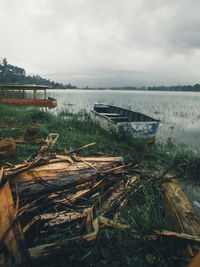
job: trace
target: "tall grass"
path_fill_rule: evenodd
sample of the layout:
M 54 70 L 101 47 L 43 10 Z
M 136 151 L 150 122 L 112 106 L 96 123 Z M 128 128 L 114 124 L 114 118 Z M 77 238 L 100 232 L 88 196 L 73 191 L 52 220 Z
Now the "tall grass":
M 46 138 L 49 133 L 55 132 L 59 133 L 59 137 L 55 147 L 55 149 L 64 149 L 68 150 L 72 147 L 78 147 L 92 142 L 96 142 L 96 145 L 92 147 L 92 153 L 102 152 L 115 155 L 120 155 L 124 157 L 126 163 L 141 164 L 148 170 L 156 173 L 161 172 L 165 169 L 182 163 L 186 163 L 184 176 L 199 183 L 200 163 L 200 153 L 186 147 L 174 144 L 171 139 L 168 139 L 166 143 L 158 143 L 153 146 L 149 146 L 142 140 L 138 139 L 120 138 L 113 133 L 104 131 L 95 123 L 91 120 L 89 114 L 84 111 L 80 111 L 78 114 L 74 114 L 65 110 L 56 115 L 49 112 L 43 111 L 39 108 L 21 107 L 4 105 L 0 105 L 0 111 L 1 115 L 0 120 L 0 125 L 7 123 L 9 127 L 0 127 L 0 137 L 3 138 L 8 136 L 15 138 L 22 137 L 29 123 L 30 124 L 38 125 L 40 129 L 40 136 Z M 28 143 L 23 144 L 25 145 L 17 147 L 16 156 L 11 160 L 21 160 L 27 158 L 31 150 L 35 152 L 38 146 L 31 145 Z M 81 153 L 84 154 L 91 152 L 91 148 L 82 151 Z
M 77 114 L 70 113 L 66 110 L 56 115 L 43 111 L 39 108 L 15 107 L 4 105 L 0 105 L 0 125 L 8 123 L 9 127 L 0 128 L 0 138 L 8 136 L 15 138 L 22 136 L 28 124 L 38 125 L 40 129 L 40 134 L 44 139 L 50 133 L 54 132 L 59 133 L 59 137 L 54 149 L 59 150 L 64 148 L 68 150 L 72 147 L 78 147 L 92 142 L 96 142 L 95 146 L 81 151 L 82 155 L 101 152 L 124 157 L 125 163 L 130 163 L 137 164 L 144 170 L 153 174 L 157 174 L 167 169 L 186 162 L 185 169 L 176 168 L 174 172 L 175 175 L 199 182 L 200 164 L 200 156 L 198 152 L 189 149 L 175 144 L 170 139 L 164 144 L 158 143 L 152 146 L 148 146 L 143 140 L 137 139 L 134 140 L 117 137 L 114 133 L 107 133 L 91 120 L 89 115 L 83 111 Z M 141 238 L 138 239 L 131 230 L 103 229 L 99 232 L 97 240 L 90 246 L 87 244 L 77 242 L 77 249 L 69 251 L 66 255 L 62 255 L 62 259 L 57 259 L 57 266 L 100 266 L 163 266 L 167 263 L 170 267 L 170 248 L 155 242 L 143 239 L 142 236 L 149 233 L 154 229 L 171 229 L 170 223 L 168 219 L 160 186 L 157 181 L 152 180 L 150 184 L 144 184 L 140 180 L 141 186 L 137 193 L 130 196 L 127 206 L 123 209 L 119 218 L 119 222 L 128 224 L 134 229 L 136 229 Z M 16 152 L 14 156 L 6 160 L 15 162 L 23 160 L 36 153 L 40 145 L 35 145 L 27 142 L 17 147 Z

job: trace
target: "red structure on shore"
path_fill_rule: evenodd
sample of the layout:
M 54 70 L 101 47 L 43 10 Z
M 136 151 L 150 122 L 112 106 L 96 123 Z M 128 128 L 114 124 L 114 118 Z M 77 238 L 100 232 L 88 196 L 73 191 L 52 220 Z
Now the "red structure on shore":
M 49 97 L 47 98 L 46 90 L 50 87 L 42 85 L 29 85 L 11 84 L 1 84 L 0 87 L 1 88 L 0 103 L 14 104 L 19 105 L 29 105 L 48 106 L 56 106 L 57 104 L 57 100 Z M 44 92 L 44 98 L 42 99 L 37 99 L 37 91 L 39 90 L 43 90 Z M 26 97 L 26 90 L 31 91 L 33 91 L 33 99 L 27 98 Z M 8 91 L 11 91 L 11 97 L 8 96 Z M 17 97 L 15 95 L 15 91 L 17 91 L 18 92 Z

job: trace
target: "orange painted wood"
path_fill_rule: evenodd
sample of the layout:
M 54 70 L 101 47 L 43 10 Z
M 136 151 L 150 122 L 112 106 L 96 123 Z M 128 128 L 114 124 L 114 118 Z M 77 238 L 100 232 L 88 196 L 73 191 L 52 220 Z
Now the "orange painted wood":
M 16 218 L 16 212 L 8 180 L 0 190 L 0 238 L 3 248 L 0 252 L 0 266 L 8 266 L 8 262 L 12 259 L 13 264 L 21 264 L 29 260 L 29 254 L 27 249 L 25 245 L 24 237 L 22 232 L 20 224 Z M 10 254 L 8 255 L 5 254 Z
M 20 99 L 14 98 L 2 98 L 1 100 L 0 98 L 0 103 L 14 104 L 19 105 L 33 105 L 50 106 L 56 106 L 57 104 L 57 100 L 47 99 L 26 99 L 18 98 Z

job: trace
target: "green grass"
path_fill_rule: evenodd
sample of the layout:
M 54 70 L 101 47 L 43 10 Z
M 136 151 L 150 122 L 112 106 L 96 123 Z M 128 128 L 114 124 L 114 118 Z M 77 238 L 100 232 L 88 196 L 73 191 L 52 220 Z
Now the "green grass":
M 65 110 L 56 115 L 49 112 L 45 112 L 38 108 L 22 107 L 4 105 L 0 105 L 0 124 L 9 122 L 9 128 L 0 128 L 0 138 L 9 137 L 17 138 L 23 136 L 26 130 L 27 126 L 31 124 L 39 126 L 40 130 L 40 136 L 46 138 L 49 133 L 59 133 L 59 137 L 54 149 L 60 149 L 64 148 L 68 150 L 72 147 L 78 147 L 92 142 L 96 142 L 96 145 L 91 148 L 84 150 L 80 153 L 84 154 L 93 151 L 93 153 L 100 152 L 116 155 L 120 155 L 124 157 L 126 163 L 140 164 L 144 165 L 145 169 L 155 173 L 157 172 L 161 172 L 167 168 L 183 163 L 187 164 L 185 171 L 185 177 L 186 177 L 197 182 L 199 181 L 200 165 L 200 154 L 185 147 L 173 143 L 170 138 L 165 144 L 156 143 L 158 144 L 149 147 L 143 140 L 135 139 L 121 138 L 112 133 L 107 132 L 103 130 L 96 124 L 92 122 L 88 114 L 84 111 L 77 114 L 73 114 Z M 12 157 L 12 160 L 20 161 L 27 158 L 31 150 L 35 152 L 39 147 L 27 143 L 18 147 L 15 156 Z
M 90 116 L 83 111 L 78 114 L 73 114 L 65 110 L 57 115 L 43 111 L 39 108 L 19 107 L 0 105 L 0 124 L 9 123 L 9 128 L 0 128 L 0 138 L 9 137 L 17 138 L 23 136 L 28 124 L 38 125 L 40 129 L 40 136 L 46 138 L 49 133 L 59 133 L 59 138 L 53 150 L 65 149 L 68 150 L 73 147 L 78 147 L 89 143 L 96 142 L 96 145 L 82 151 L 82 155 L 93 153 L 101 152 L 124 157 L 125 163 L 139 164 L 143 170 L 155 175 L 171 167 L 186 163 L 185 169 L 175 167 L 174 174 L 183 178 L 199 182 L 200 164 L 200 154 L 185 147 L 179 146 L 173 143 L 170 139 L 164 144 L 158 143 L 152 146 L 147 145 L 143 140 L 138 139 L 134 140 L 121 138 L 112 133 L 105 132 L 98 125 L 91 121 Z M 59 266 L 102 266 L 163 266 L 166 262 L 171 264 L 170 259 L 171 248 L 159 243 L 146 240 L 137 239 L 131 231 L 105 228 L 99 232 L 97 240 L 91 245 L 81 243 L 77 243 L 78 249 L 68 252 L 59 262 Z M 157 181 L 153 180 L 148 184 L 143 184 L 141 180 L 141 189 L 135 194 L 130 196 L 127 206 L 123 210 L 119 219 L 120 222 L 132 225 L 138 232 L 142 236 L 149 233 L 154 229 L 172 229 L 169 222 L 160 185 Z M 19 162 L 27 158 L 31 155 L 34 156 L 40 146 L 26 142 L 22 145 L 17 146 L 15 155 L 5 160 L 12 162 Z

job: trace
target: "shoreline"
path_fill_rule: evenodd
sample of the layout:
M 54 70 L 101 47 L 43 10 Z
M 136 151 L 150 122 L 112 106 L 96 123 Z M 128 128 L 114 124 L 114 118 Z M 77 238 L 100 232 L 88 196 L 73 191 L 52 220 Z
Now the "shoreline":
M 139 171 L 149 175 L 157 176 L 169 169 L 173 167 L 172 175 L 176 177 L 182 176 L 183 181 L 189 181 L 193 179 L 194 183 L 198 183 L 200 157 L 198 152 L 194 153 L 191 149 L 174 144 L 170 139 L 164 144 L 157 142 L 155 145 L 149 146 L 141 140 L 125 140 L 102 130 L 99 126 L 92 122 L 88 113 L 72 114 L 66 110 L 56 115 L 43 111 L 38 108 L 16 107 L 4 105 L 0 105 L 0 111 L 2 115 L 0 119 L 1 134 L 1 138 L 7 137 L 11 137 L 15 139 L 22 137 L 25 133 L 28 125 L 39 126 L 39 137 L 44 140 L 49 133 L 55 132 L 59 133 L 59 137 L 53 149 L 54 154 L 60 152 L 64 149 L 68 151 L 94 142 L 97 144 L 91 148 L 87 148 L 79 154 L 82 156 L 98 153 L 103 153 L 115 156 L 122 156 L 126 164 L 138 165 Z M 147 232 L 157 228 L 162 229 L 166 229 L 167 214 L 164 208 L 164 204 L 159 187 L 153 183 L 149 186 L 142 185 L 142 191 L 138 196 L 142 201 L 141 209 L 144 214 L 144 221 L 139 220 L 137 212 L 132 204 L 125 209 L 120 217 L 122 221 L 130 219 L 128 213 L 131 207 L 132 216 L 142 228 L 146 229 Z M 34 144 L 33 142 L 25 141 L 17 145 L 16 151 L 14 155 L 5 160 L 15 165 L 18 162 L 22 162 L 31 156 L 33 159 L 41 144 Z M 115 234 L 117 230 L 110 230 L 110 236 Z M 100 236 L 106 241 L 104 234 L 102 230 Z M 184 169 L 175 166 L 186 164 Z M 167 247 L 163 255 L 169 251 Z M 99 250 L 98 244 L 97 243 L 95 249 Z M 129 237 L 127 235 L 126 239 L 128 244 Z M 114 240 L 114 235 L 109 241 Z M 9 127 L 5 127 L 9 121 Z M 156 254 L 153 251 L 152 257 Z M 160 255 L 163 261 L 165 258 Z M 0 164 L 4 163 L 1 159 Z M 155 244 L 155 250 L 158 249 Z M 93 260 L 95 263 L 95 256 Z

